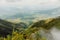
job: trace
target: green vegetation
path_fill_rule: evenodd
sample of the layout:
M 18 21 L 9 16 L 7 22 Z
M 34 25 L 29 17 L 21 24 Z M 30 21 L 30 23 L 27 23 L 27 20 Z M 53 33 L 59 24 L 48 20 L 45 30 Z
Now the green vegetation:
M 0 35 L 1 37 L 0 37 L 0 40 L 47 40 L 47 38 L 41 35 L 40 33 L 42 32 L 40 30 L 43 30 L 47 32 L 49 32 L 49 31 L 52 27 L 60 28 L 60 17 L 56 18 L 47 19 L 47 20 L 41 20 L 33 24 L 31 24 L 27 27 L 26 23 L 18 23 L 18 24 L 14 24 L 0 19 L 0 28 L 1 30 L 0 30 Z M 3 34 L 8 34 L 6 38 Z M 4 33 L 4 32 L 6 32 Z M 3 34 L 2 33 L 3 33 Z M 2 34 L 2 35 L 1 34 Z
M 25 30 L 20 32 L 14 31 L 13 30 L 12 36 L 8 35 L 7 38 L 0 37 L 0 40 L 46 40 L 46 38 L 42 37 L 41 36 L 39 32 L 40 31 L 36 31 L 37 29 L 36 28 L 32 29 L 28 29 L 30 28 L 26 29 Z

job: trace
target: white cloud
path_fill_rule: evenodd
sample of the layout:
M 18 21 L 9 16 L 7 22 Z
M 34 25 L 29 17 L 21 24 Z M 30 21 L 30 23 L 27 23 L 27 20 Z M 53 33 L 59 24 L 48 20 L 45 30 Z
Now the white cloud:
M 46 10 L 46 9 L 53 9 L 53 8 L 60 7 L 60 0 L 0 0 L 0 7 L 3 7 L 4 10 L 4 7 L 8 8 L 7 7 L 18 7 L 18 8 L 25 8 L 25 9 L 28 9 L 28 8 L 33 10 Z M 0 12 L 1 15 L 5 14 L 4 15 L 10 14 L 9 13 L 6 13 L 4 12 L 4 13 L 2 13 Z M 55 13 L 52 13 L 53 16 Z M 9 9 L 9 8 L 8 9 Z M 10 8 L 11 9 L 11 8 Z M 23 9 L 24 10 L 24 9 Z M 10 11 L 11 11 L 11 10 Z M 12 14 L 12 13 L 11 13 Z M 59 15 L 60 15 L 60 14 Z
M 34 8 L 38 8 L 39 10 L 39 8 L 43 9 L 46 8 L 50 8 L 59 7 L 60 5 L 60 1 L 58 0 L 0 0 L 0 6 L 6 5 L 4 6 L 9 5 L 14 5 L 15 6 L 16 5 L 21 7 L 21 6 Z

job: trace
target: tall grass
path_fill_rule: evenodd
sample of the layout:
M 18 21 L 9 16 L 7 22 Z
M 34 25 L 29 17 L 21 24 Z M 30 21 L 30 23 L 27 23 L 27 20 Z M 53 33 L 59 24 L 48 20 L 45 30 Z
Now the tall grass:
M 39 32 L 33 32 L 30 30 L 25 30 L 27 31 L 20 32 L 18 33 L 17 31 L 13 31 L 12 36 L 8 35 L 7 38 L 0 37 L 0 40 L 46 40 L 46 38 L 41 37 Z

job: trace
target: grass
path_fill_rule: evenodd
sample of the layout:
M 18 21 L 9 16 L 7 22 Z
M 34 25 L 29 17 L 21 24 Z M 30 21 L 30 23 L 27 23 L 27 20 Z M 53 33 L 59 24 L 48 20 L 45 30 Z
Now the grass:
M 11 35 L 7 35 L 7 38 L 0 37 L 0 40 L 46 40 L 46 38 L 40 36 L 40 33 L 37 31 L 36 30 L 38 29 L 25 29 L 25 30 L 20 32 L 14 31 L 12 33 L 12 37 Z M 35 32 L 35 31 L 36 31 L 37 32 Z

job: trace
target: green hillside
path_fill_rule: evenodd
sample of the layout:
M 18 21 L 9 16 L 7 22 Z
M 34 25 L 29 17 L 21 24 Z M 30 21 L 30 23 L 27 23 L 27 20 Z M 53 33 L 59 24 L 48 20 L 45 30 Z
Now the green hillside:
M 41 20 L 32 24 L 27 27 L 27 24 L 22 22 L 17 24 L 14 23 L 14 24 L 10 22 L 3 20 L 0 19 L 0 39 L 3 40 L 47 40 L 47 38 L 43 36 L 41 36 L 43 35 L 39 33 L 41 33 L 40 30 L 44 30 L 46 32 L 49 32 L 50 29 L 54 27 L 59 28 L 60 28 L 60 17 L 55 17 L 57 18 L 50 18 L 45 20 Z M 46 31 L 46 30 L 47 30 L 48 31 Z

